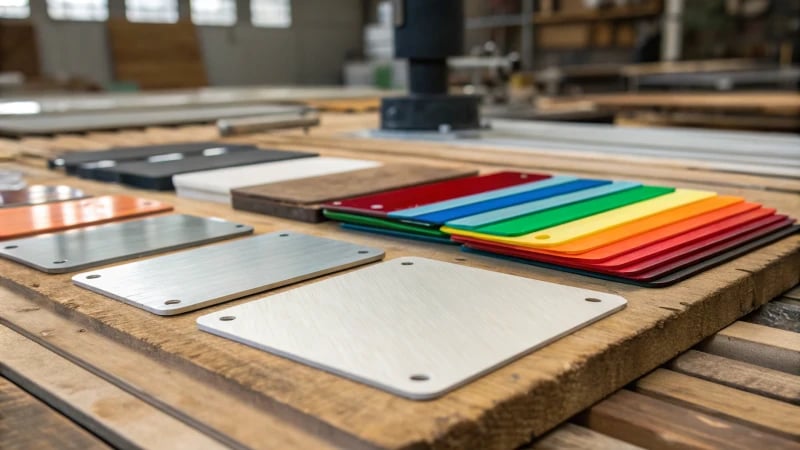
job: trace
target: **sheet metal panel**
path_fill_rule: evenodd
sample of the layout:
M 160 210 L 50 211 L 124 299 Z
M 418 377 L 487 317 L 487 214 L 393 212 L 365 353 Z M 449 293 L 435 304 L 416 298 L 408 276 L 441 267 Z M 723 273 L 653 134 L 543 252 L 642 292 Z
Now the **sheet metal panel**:
M 48 273 L 64 273 L 110 263 L 217 241 L 251 233 L 254 229 L 249 226 L 220 219 L 212 219 L 186 215 L 167 215 L 156 217 L 96 226 L 16 240 L 6 241 L 0 246 L 0 256 L 10 259 Z
M 617 295 L 556 284 L 417 257 L 404 257 L 203 316 L 198 319 L 199 329 L 225 337 L 413 399 L 434 398 L 625 307 L 627 300 Z
M 72 279 L 76 285 L 160 315 L 172 315 L 194 310 L 226 301 L 365 264 L 382 259 L 385 253 L 379 249 L 287 231 L 282 231 L 194 249 L 76 275 Z

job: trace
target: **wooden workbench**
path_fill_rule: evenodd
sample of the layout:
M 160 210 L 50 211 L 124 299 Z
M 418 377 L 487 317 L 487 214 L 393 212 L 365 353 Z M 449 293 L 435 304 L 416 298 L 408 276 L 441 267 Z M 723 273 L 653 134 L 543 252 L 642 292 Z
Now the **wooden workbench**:
M 93 194 L 129 193 L 174 203 L 176 212 L 221 217 L 254 225 L 257 233 L 288 229 L 385 248 L 388 259 L 410 254 L 624 295 L 630 302 L 625 310 L 525 357 L 439 399 L 421 402 L 408 400 L 202 332 L 194 325 L 197 316 L 265 295 L 261 294 L 177 317 L 160 317 L 73 286 L 68 275 L 46 275 L 6 260 L 0 261 L 0 374 L 51 405 L 57 405 L 96 436 L 116 446 L 210 448 L 219 445 L 262 448 L 322 448 L 332 446 L 352 448 L 512 448 L 528 442 L 720 330 L 800 282 L 800 236 L 795 235 L 666 289 L 645 289 L 473 255 L 465 256 L 456 248 L 341 230 L 333 223 L 311 225 L 232 210 L 226 206 L 67 177 L 44 169 L 41 157 L 68 145 L 73 148 L 94 143 L 120 145 L 118 133 L 98 133 L 86 136 L 0 142 L 0 148 L 20 154 L 18 161 L 1 165 L 26 170 L 29 182 L 63 183 L 82 188 Z M 746 197 L 800 218 L 800 186 L 797 180 L 772 179 L 684 169 L 678 164 L 640 161 L 631 163 L 494 150 L 458 149 L 442 144 L 358 141 L 341 133 L 377 124 L 374 115 L 323 115 L 323 126 L 307 136 L 294 131 L 234 138 L 235 142 L 254 142 L 264 147 L 312 149 L 326 155 L 445 165 L 472 165 L 484 171 L 519 169 L 622 178 L 687 187 L 698 187 Z M 126 144 L 207 139 L 214 134 L 209 126 L 169 130 L 123 131 Z M 644 390 L 676 382 L 657 375 Z M 15 391 L 21 402 L 34 401 Z M 782 425 L 789 430 L 797 415 Z M 789 431 L 782 437 L 798 439 Z

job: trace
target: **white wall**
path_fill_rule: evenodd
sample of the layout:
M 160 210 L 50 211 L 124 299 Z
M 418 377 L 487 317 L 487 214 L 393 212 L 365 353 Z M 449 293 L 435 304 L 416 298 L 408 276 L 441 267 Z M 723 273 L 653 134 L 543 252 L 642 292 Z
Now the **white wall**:
M 348 51 L 358 52 L 362 45 L 363 9 L 362 0 L 292 0 L 292 27 L 287 29 L 256 28 L 249 24 L 249 0 L 237 0 L 239 20 L 234 27 L 197 27 L 210 85 L 299 84 L 333 84 L 341 82 L 341 69 Z M 36 29 L 42 71 L 48 75 L 78 75 L 103 84 L 110 82 L 113 77 L 105 24 L 94 22 L 67 22 L 50 20 L 46 11 L 46 0 L 31 0 L 31 19 Z M 108 0 L 111 17 L 124 17 L 124 0 Z M 180 0 L 181 20 L 189 18 L 188 0 Z

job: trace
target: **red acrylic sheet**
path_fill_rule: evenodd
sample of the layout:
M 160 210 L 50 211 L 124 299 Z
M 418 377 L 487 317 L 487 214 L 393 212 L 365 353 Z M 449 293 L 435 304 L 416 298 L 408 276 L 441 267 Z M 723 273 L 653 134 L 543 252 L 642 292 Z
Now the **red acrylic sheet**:
M 742 234 L 735 238 L 722 243 L 711 246 L 680 259 L 655 267 L 647 271 L 625 277 L 637 280 L 646 281 L 661 277 L 684 267 L 697 263 L 721 253 L 776 231 L 789 227 L 794 223 L 794 219 L 783 216 L 784 220 L 748 233 Z
M 332 202 L 325 204 L 324 208 L 336 211 L 340 211 L 365 215 L 384 217 L 391 212 L 415 207 L 441 201 L 447 200 L 550 178 L 550 175 L 533 173 L 511 172 L 498 172 L 493 174 L 461 178 L 405 188 Z
M 612 270 L 622 274 L 634 274 L 649 270 L 652 266 L 669 263 L 684 256 L 689 253 L 715 245 L 784 220 L 787 216 L 772 215 L 740 227 L 730 228 L 726 231 L 721 233 L 713 227 L 708 227 L 696 230 L 677 237 L 648 246 L 593 266 L 596 270 Z
M 686 245 L 679 245 L 666 249 L 658 245 L 652 246 L 653 250 L 664 250 L 655 256 L 624 267 L 620 269 L 609 269 L 590 264 L 584 264 L 579 261 L 564 261 L 524 249 L 502 246 L 483 241 L 473 241 L 465 244 L 469 247 L 484 251 L 521 258 L 583 270 L 612 275 L 624 278 L 644 281 L 657 278 L 680 268 L 693 264 L 752 240 L 791 225 L 794 220 L 782 215 L 771 215 L 755 222 L 740 230 L 735 230 Z
M 722 232 L 742 226 L 771 215 L 775 213 L 775 209 L 763 208 L 758 204 L 752 203 L 740 203 L 723 209 L 685 220 L 622 240 L 587 252 L 576 254 L 570 254 L 547 250 L 501 244 L 497 245 L 512 249 L 534 253 L 554 263 L 578 261 L 588 264 L 598 264 L 620 256 L 661 242 L 666 240 L 682 236 L 687 233 L 704 228 L 718 232 Z M 453 241 L 468 243 L 483 242 L 478 239 L 458 236 L 452 236 Z

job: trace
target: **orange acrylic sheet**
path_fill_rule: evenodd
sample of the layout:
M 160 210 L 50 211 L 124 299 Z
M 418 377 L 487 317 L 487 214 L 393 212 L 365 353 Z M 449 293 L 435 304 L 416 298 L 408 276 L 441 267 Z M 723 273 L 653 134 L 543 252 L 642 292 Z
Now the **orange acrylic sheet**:
M 658 243 L 691 231 L 710 226 L 727 220 L 735 222 L 735 226 L 739 226 L 762 219 L 775 213 L 775 209 L 763 208 L 760 204 L 750 203 L 740 203 L 735 205 L 695 217 L 644 233 L 580 254 L 558 254 L 548 251 L 534 250 L 526 247 L 499 245 L 497 247 L 505 247 L 515 250 L 522 250 L 534 254 L 558 258 L 562 260 L 573 260 L 588 264 L 596 264 L 641 248 Z M 469 238 L 464 239 L 458 238 L 458 242 L 469 243 L 482 241 Z
M 91 225 L 127 218 L 168 211 L 172 210 L 172 206 L 157 201 L 122 195 L 111 195 L 78 200 L 14 208 L 0 209 L 0 239 L 6 239 Z
M 634 236 L 712 212 L 720 212 L 697 221 L 697 224 L 715 220 L 721 220 L 734 214 L 758 208 L 761 205 L 753 204 L 745 204 L 743 198 L 731 196 L 716 196 L 657 214 L 632 222 L 596 233 L 564 244 L 536 250 L 541 252 L 561 255 L 565 253 L 570 254 L 580 254 L 624 240 Z

